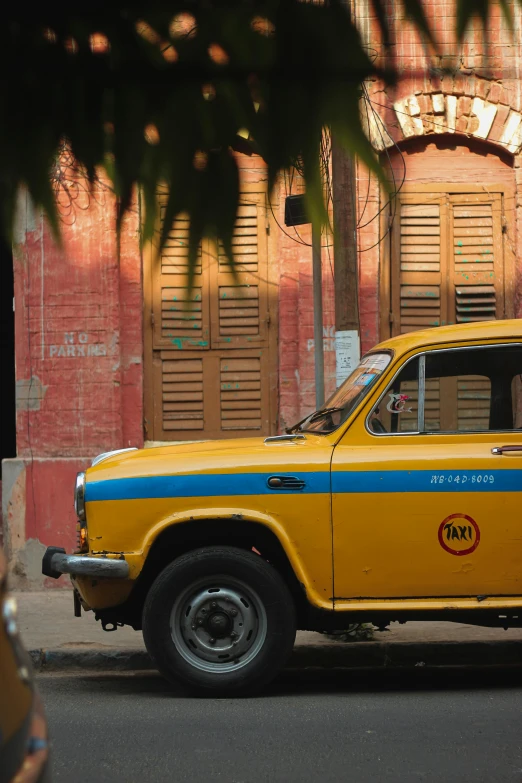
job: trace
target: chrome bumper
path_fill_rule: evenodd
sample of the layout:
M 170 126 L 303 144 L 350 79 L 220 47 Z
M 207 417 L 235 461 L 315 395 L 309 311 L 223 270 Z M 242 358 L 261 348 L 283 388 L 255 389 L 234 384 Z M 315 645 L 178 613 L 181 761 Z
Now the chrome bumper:
M 53 547 L 48 547 L 43 557 L 42 564 L 42 573 L 47 577 L 58 578 L 65 573 L 73 575 L 97 577 L 102 578 L 117 578 L 124 579 L 129 577 L 129 564 L 124 560 L 111 559 L 104 557 L 97 557 L 77 555 L 68 555 L 63 548 Z

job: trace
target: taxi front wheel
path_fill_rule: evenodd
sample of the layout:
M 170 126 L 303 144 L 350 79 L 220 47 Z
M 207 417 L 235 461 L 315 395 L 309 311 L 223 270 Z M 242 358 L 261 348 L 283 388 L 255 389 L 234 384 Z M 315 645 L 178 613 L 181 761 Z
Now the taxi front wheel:
M 166 567 L 153 583 L 146 600 L 143 613 L 143 634 L 147 649 L 160 672 L 171 682 L 182 682 L 205 694 L 245 695 L 258 691 L 275 677 L 289 658 L 295 641 L 296 623 L 294 602 L 285 583 L 277 571 L 260 556 L 237 548 L 224 546 L 199 549 L 182 556 Z

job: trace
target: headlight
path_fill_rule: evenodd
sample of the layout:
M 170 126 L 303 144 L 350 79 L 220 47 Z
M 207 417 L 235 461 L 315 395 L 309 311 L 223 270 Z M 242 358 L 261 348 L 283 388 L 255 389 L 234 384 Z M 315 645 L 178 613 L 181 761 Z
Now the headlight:
M 84 472 L 77 473 L 75 490 L 74 503 L 76 513 L 79 520 L 85 521 L 86 517 L 85 510 L 85 485 L 86 477 Z

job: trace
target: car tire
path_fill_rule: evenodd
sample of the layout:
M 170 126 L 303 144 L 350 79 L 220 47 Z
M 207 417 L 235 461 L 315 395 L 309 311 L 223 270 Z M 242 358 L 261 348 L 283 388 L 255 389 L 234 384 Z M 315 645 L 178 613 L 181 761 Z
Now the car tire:
M 245 695 L 257 692 L 269 683 L 282 669 L 290 656 L 295 641 L 296 619 L 294 602 L 287 586 L 277 571 L 259 555 L 234 547 L 223 546 L 198 549 L 183 555 L 167 566 L 155 580 L 146 598 L 143 613 L 143 634 L 147 649 L 161 674 L 172 683 L 182 682 L 203 695 Z

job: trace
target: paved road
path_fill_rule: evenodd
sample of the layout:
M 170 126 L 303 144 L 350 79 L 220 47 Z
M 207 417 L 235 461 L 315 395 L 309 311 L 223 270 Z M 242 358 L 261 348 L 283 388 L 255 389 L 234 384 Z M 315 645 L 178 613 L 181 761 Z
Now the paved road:
M 445 783 L 522 781 L 522 736 L 521 723 L 522 673 L 518 672 L 489 672 L 484 674 L 461 671 L 431 673 L 421 668 L 405 674 L 387 672 L 371 673 L 310 672 L 285 674 L 262 698 L 239 700 L 205 700 L 192 698 L 170 688 L 156 675 L 47 675 L 39 678 L 54 741 L 54 780 L 81 783 L 159 783 L 176 781 L 247 783 L 335 782 L 438 781 Z

